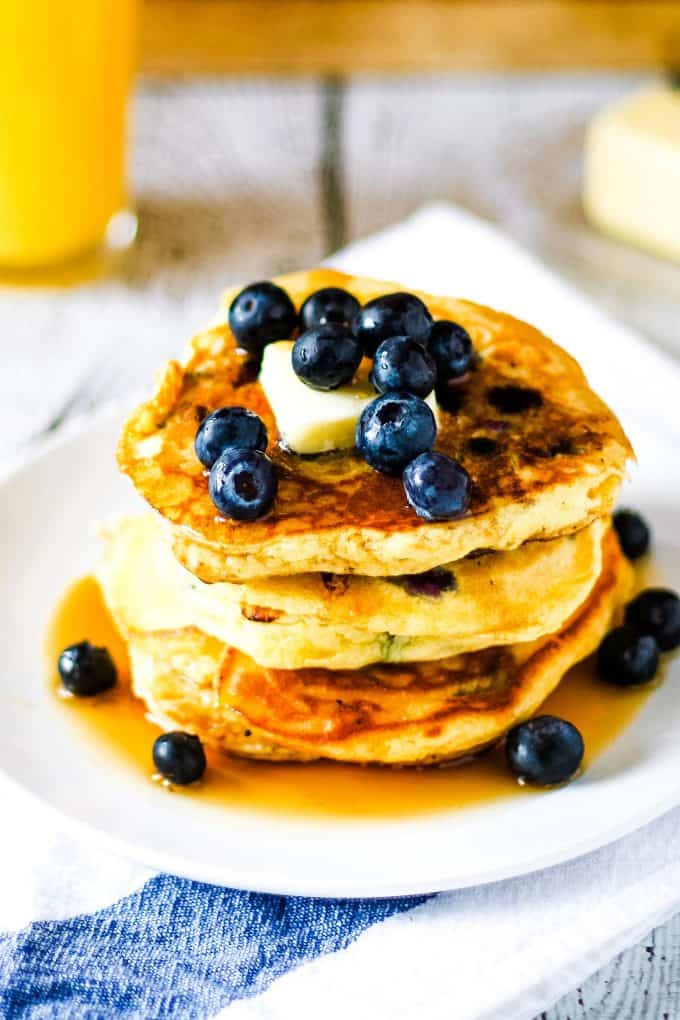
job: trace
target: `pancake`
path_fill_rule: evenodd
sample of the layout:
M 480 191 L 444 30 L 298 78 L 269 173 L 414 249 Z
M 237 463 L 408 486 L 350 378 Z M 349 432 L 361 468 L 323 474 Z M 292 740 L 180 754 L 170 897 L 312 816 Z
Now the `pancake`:
M 160 633 L 127 631 L 135 694 L 144 700 L 153 717 L 167 729 L 180 728 L 197 733 L 206 744 L 236 755 L 273 760 L 308 760 L 324 758 L 345 762 L 424 765 L 462 757 L 498 741 L 511 726 L 533 714 L 571 666 L 594 651 L 633 589 L 632 568 L 623 557 L 613 532 L 607 533 L 602 573 L 588 599 L 560 630 L 535 642 L 498 647 L 445 660 L 402 666 L 377 665 L 356 671 L 262 669 L 245 655 L 193 627 Z
M 473 479 L 469 513 L 453 522 L 424 522 L 406 503 L 400 481 L 372 470 L 353 450 L 301 458 L 281 446 L 270 406 L 225 323 L 218 323 L 192 340 L 185 363 L 170 361 L 160 374 L 156 394 L 133 413 L 123 430 L 118 451 L 119 464 L 148 503 L 170 522 L 175 553 L 190 571 L 209 583 L 314 571 L 382 577 L 422 572 L 482 549 L 514 549 L 529 540 L 569 534 L 610 513 L 631 448 L 616 418 L 590 389 L 580 368 L 569 355 L 527 324 L 474 303 L 420 294 L 435 318 L 453 319 L 468 329 L 479 357 L 478 365 L 450 393 L 442 409 L 436 448 L 460 461 Z M 273 510 L 264 520 L 240 523 L 220 516 L 209 498 L 206 475 L 193 450 L 194 433 L 207 411 L 233 404 L 249 407 L 264 419 L 270 434 L 269 454 L 276 465 L 280 489 Z M 298 307 L 313 290 L 330 285 L 346 287 L 362 302 L 396 289 L 398 285 L 349 276 L 328 270 L 315 270 L 279 278 Z M 225 310 L 236 289 L 224 296 Z
M 284 669 L 324 666 L 330 669 L 356 669 L 374 662 L 413 662 L 439 659 L 496 645 L 531 641 L 556 630 L 585 601 L 601 571 L 604 522 L 598 521 L 574 535 L 543 542 L 531 542 L 510 553 L 488 553 L 464 559 L 429 573 L 385 580 L 344 575 L 297 575 L 240 585 L 223 582 L 210 585 L 195 578 L 172 556 L 164 530 L 154 514 L 112 521 L 99 577 L 108 605 L 125 628 L 140 631 L 177 630 L 192 626 L 245 652 L 262 666 Z

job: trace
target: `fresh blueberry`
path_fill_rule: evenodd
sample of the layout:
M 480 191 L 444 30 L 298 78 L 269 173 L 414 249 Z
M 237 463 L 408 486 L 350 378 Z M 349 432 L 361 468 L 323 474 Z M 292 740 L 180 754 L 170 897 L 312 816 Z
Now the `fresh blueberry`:
M 212 501 L 220 512 L 229 518 L 245 521 L 253 521 L 267 514 L 273 505 L 278 485 L 277 477 L 272 463 L 262 451 L 232 448 L 225 451 L 215 462 L 210 472 L 209 483 L 209 490 Z
M 420 343 L 407 337 L 391 337 L 381 342 L 375 354 L 371 380 L 376 390 L 381 393 L 394 392 L 407 392 L 423 398 L 427 397 L 434 387 L 437 375 L 434 361 L 424 346 Z
M 152 753 L 154 764 L 160 774 L 171 783 L 184 786 L 194 782 L 202 777 L 206 768 L 206 755 L 200 739 L 196 736 L 182 731 L 172 731 L 161 735 L 154 741 Z
M 556 716 L 544 715 L 535 717 L 512 728 L 507 735 L 506 748 L 506 759 L 511 772 L 526 783 L 538 786 L 549 786 L 568 781 L 580 767 L 584 753 L 584 743 L 580 731 L 572 724 Z
M 367 303 L 358 313 L 354 320 L 354 332 L 362 344 L 365 354 L 372 358 L 381 341 L 396 336 L 406 336 L 423 344 L 427 344 L 432 327 L 432 317 L 423 302 L 412 294 L 398 292 L 377 298 Z
M 613 629 L 603 640 L 597 652 L 597 671 L 602 680 L 623 687 L 645 684 L 653 678 L 657 670 L 659 662 L 659 647 L 655 638 L 651 635 L 642 633 L 628 625 L 623 625 Z
M 360 309 L 360 303 L 354 296 L 344 289 L 335 287 L 327 287 L 312 293 L 303 303 L 300 310 L 300 317 L 301 329 L 305 331 L 331 323 L 350 326 Z
M 635 560 L 646 554 L 649 549 L 651 536 L 650 528 L 640 515 L 630 510 L 623 509 L 616 512 L 613 516 L 613 523 L 623 552 L 629 560 Z
M 333 390 L 351 381 L 360 364 L 363 354 L 360 343 L 350 332 L 349 327 L 331 323 L 307 331 L 300 336 L 293 347 L 292 356 L 292 366 L 297 376 L 309 387 L 320 390 Z
M 232 302 L 229 311 L 229 326 L 239 346 L 255 356 L 260 356 L 264 346 L 271 342 L 290 338 L 297 325 L 297 314 L 288 293 L 269 280 L 249 285 L 237 295 Z
M 356 445 L 365 461 L 375 469 L 391 475 L 399 475 L 407 464 L 421 453 L 432 448 L 436 438 L 436 424 L 433 412 L 422 399 L 406 393 L 383 394 L 365 407 L 357 423 L 355 437 Z
M 435 362 L 439 379 L 444 380 L 459 378 L 467 373 L 472 367 L 474 360 L 474 351 L 470 336 L 462 326 L 454 322 L 442 320 L 434 323 L 430 336 L 428 348 Z
M 83 696 L 93 696 L 113 687 L 117 680 L 117 669 L 107 648 L 93 646 L 88 640 L 66 647 L 61 653 L 58 662 L 58 670 L 63 686 L 74 695 Z
M 266 450 L 268 439 L 266 427 L 258 415 L 240 406 L 229 406 L 217 410 L 206 417 L 200 425 L 195 438 L 195 451 L 199 460 L 206 468 L 210 468 L 221 454 L 228 448 L 254 449 L 262 451 Z
M 676 593 L 668 589 L 652 588 L 641 592 L 628 606 L 625 613 L 625 623 L 640 633 L 654 636 L 661 651 L 671 651 L 680 645 L 680 599 Z
M 427 520 L 436 521 L 450 520 L 462 516 L 469 508 L 471 483 L 468 473 L 459 463 L 445 455 L 437 452 L 425 452 L 410 462 L 404 471 L 403 480 L 407 500 L 419 516 Z

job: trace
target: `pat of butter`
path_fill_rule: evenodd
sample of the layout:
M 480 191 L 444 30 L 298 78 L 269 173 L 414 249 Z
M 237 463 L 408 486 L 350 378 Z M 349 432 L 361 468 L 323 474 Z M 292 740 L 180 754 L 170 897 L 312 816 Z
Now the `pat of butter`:
M 377 395 L 368 379 L 369 363 L 365 361 L 352 382 L 335 390 L 325 391 L 314 390 L 302 382 L 293 371 L 291 359 L 293 341 L 278 341 L 265 347 L 259 379 L 276 420 L 283 443 L 298 454 L 313 454 L 348 449 L 354 446 L 355 426 L 363 410 Z M 436 405 L 433 393 L 426 400 L 436 416 Z
M 591 124 L 586 140 L 583 197 L 586 214 L 596 226 L 616 237 L 676 260 L 680 260 L 680 90 L 656 87 L 638 93 L 603 111 Z

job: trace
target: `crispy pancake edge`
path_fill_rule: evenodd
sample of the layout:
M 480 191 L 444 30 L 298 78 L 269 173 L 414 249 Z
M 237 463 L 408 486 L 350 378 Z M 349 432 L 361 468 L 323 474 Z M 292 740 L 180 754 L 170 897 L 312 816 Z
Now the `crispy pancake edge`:
M 471 303 L 419 293 L 437 317 L 449 317 L 464 322 L 482 356 L 491 352 L 504 373 L 502 379 L 549 393 L 556 408 L 570 409 L 564 422 L 591 421 L 594 446 L 588 454 L 561 455 L 534 462 L 534 475 L 518 488 L 512 476 L 506 493 L 486 492 L 479 509 L 456 521 L 432 524 L 417 518 L 402 499 L 399 481 L 378 476 L 368 483 L 371 510 L 361 509 L 351 521 L 319 521 L 313 506 L 278 506 L 272 518 L 248 524 L 221 520 L 208 500 L 206 482 L 192 451 L 185 446 L 161 465 L 156 448 L 164 442 L 163 429 L 183 414 L 190 429 L 198 427 L 185 394 L 203 378 L 208 392 L 211 373 L 218 374 L 235 355 L 228 327 L 219 324 L 192 339 L 185 366 L 171 361 L 160 374 L 157 393 L 129 418 L 119 444 L 119 463 L 143 495 L 171 524 L 174 552 L 191 571 L 207 582 L 279 575 L 310 570 L 378 576 L 418 572 L 461 557 L 478 548 L 513 549 L 530 539 L 570 533 L 611 511 L 631 448 L 616 418 L 588 387 L 580 367 L 569 355 L 530 326 L 508 316 Z M 394 290 L 397 286 L 322 269 L 278 278 L 297 302 L 313 290 L 326 285 L 346 286 L 362 300 Z M 291 491 L 312 493 L 322 466 L 305 468 L 299 458 L 288 458 L 297 479 Z M 495 426 L 513 426 L 499 414 Z M 223 297 L 224 308 L 238 287 Z M 253 396 L 250 383 L 252 400 L 261 405 L 263 394 Z M 262 414 L 270 413 L 265 399 Z

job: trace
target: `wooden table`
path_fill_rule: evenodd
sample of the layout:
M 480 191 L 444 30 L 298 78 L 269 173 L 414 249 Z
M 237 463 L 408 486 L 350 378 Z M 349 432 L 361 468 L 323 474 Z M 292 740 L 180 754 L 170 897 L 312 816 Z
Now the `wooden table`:
M 141 53 L 143 68 L 158 73 L 344 73 L 425 71 L 609 68 L 618 70 L 662 67 L 680 69 L 680 10 L 674 0 L 144 0 Z
M 583 221 L 579 204 L 579 163 L 584 124 L 596 109 L 638 84 L 635 75 L 572 74 L 555 76 L 419 77 L 344 81 L 335 77 L 302 80 L 148 81 L 140 90 L 135 114 L 134 179 L 140 217 L 140 241 L 114 274 L 70 290 L 0 290 L 0 322 L 5 360 L 0 378 L 0 456 L 82 412 L 146 385 L 161 358 L 178 352 L 189 333 L 211 317 L 220 288 L 230 281 L 251 279 L 314 263 L 336 247 L 397 220 L 431 199 L 449 199 L 497 222 L 612 313 L 680 356 L 680 268 L 599 237 Z M 544 1015 L 552 1020 L 680 1017 L 680 917 L 619 958 Z

